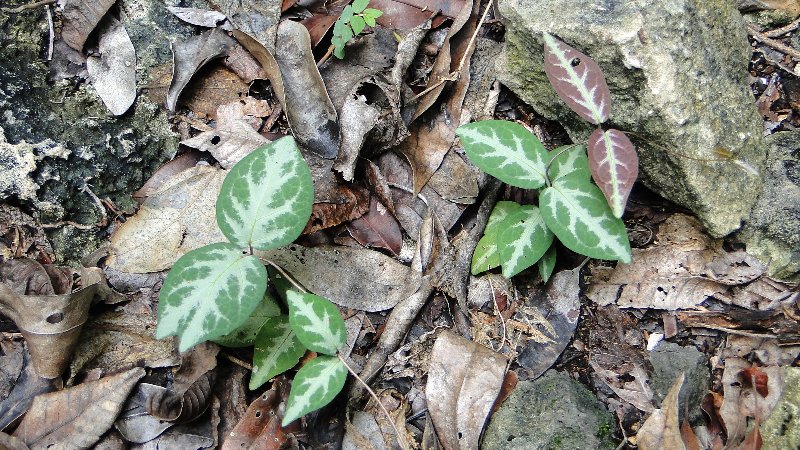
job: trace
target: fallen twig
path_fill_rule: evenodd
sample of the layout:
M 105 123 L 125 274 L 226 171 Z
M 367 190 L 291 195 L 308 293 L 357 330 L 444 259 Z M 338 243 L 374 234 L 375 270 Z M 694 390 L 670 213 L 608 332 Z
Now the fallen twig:
M 776 40 L 769 37 L 758 29 L 756 25 L 750 24 L 748 26 L 748 33 L 757 41 L 789 56 L 798 61 L 800 61 L 800 51 L 799 51 Z
M 38 7 L 48 5 L 54 4 L 57 0 L 42 0 L 36 2 L 11 8 L 12 7 L 6 7 L 0 8 L 4 11 L 11 13 L 18 13 L 22 12 L 26 10 L 38 8 Z

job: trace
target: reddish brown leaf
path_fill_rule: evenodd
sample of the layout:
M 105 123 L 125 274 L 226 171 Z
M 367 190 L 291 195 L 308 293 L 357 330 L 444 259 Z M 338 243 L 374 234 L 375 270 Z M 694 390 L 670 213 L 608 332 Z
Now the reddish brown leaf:
M 605 196 L 614 216 L 621 217 L 624 212 L 628 197 L 638 176 L 638 155 L 632 143 L 623 132 L 613 129 L 605 131 L 599 128 L 590 135 L 588 143 L 588 154 L 590 170 L 593 178 Z
M 361 246 L 387 249 L 395 255 L 399 254 L 402 247 L 402 233 L 399 224 L 384 205 L 379 202 L 375 197 L 371 198 L 369 211 L 363 216 L 353 221 L 346 225 L 349 233 Z
M 681 436 L 686 446 L 686 450 L 701 450 L 701 446 L 699 442 L 698 438 L 691 427 L 687 419 L 685 417 L 681 424 L 680 433 L 681 431 Z
M 241 449 L 264 450 L 277 450 L 287 441 L 287 435 L 298 430 L 301 422 L 296 421 L 284 428 L 280 426 L 282 418 L 282 406 L 286 401 L 290 390 L 285 376 L 278 376 L 274 382 L 272 388 L 253 401 L 247 409 L 244 416 L 229 435 L 223 438 L 222 450 L 237 450 Z
M 377 23 L 382 26 L 395 30 L 409 30 L 415 28 L 429 19 L 438 10 L 447 10 L 449 14 L 438 14 L 434 19 L 432 25 L 433 28 L 439 27 L 446 19 L 455 17 L 461 9 L 465 3 L 465 0 L 458 0 L 454 1 L 442 0 L 433 1 L 429 3 L 423 2 L 416 3 L 425 3 L 421 6 L 415 6 L 409 1 L 387 0 L 371 0 L 368 7 L 379 9 L 385 13 L 377 19 Z M 441 4 L 445 4 L 443 8 Z
M 570 108 L 584 119 L 594 124 L 598 125 L 606 121 L 609 115 L 611 96 L 602 71 L 595 61 L 589 57 L 550 35 L 545 32 L 545 54 L 544 67 L 548 79 L 558 95 Z
M 13 435 L 23 440 L 27 445 L 40 448 L 87 448 L 96 442 L 113 424 L 131 390 L 145 374 L 144 368 L 135 368 L 120 374 L 89 382 L 58 392 L 41 395 L 35 398 L 31 409 Z
M 767 374 L 762 371 L 757 367 L 753 366 L 740 371 L 738 375 L 744 387 L 754 388 L 762 397 L 767 397 L 769 394 L 768 384 L 769 378 Z
M 317 197 L 313 206 L 311 217 L 302 233 L 308 234 L 338 225 L 347 221 L 354 220 L 364 215 L 369 209 L 369 194 L 365 189 L 338 185 L 321 196 L 325 198 L 319 198 L 321 193 L 316 193 Z
M 67 0 L 62 2 L 63 28 L 61 34 L 62 39 L 71 47 L 79 52 L 81 52 L 88 37 L 106 13 L 110 7 L 114 4 L 115 0 Z

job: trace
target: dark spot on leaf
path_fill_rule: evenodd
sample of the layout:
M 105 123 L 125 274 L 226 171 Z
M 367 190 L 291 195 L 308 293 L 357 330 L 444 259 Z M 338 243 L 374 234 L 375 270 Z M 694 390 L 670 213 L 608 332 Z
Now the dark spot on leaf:
M 260 418 L 261 416 L 261 412 L 260 410 L 255 412 L 255 416 L 256 418 Z
M 457 436 L 459 440 L 462 439 L 463 435 L 462 432 L 458 432 L 457 435 Z
M 52 314 L 46 318 L 46 321 L 51 324 L 56 324 L 61 322 L 64 318 L 64 314 L 60 312 Z
M 576 67 L 580 65 L 581 61 L 580 58 L 573 58 L 570 63 L 572 67 Z

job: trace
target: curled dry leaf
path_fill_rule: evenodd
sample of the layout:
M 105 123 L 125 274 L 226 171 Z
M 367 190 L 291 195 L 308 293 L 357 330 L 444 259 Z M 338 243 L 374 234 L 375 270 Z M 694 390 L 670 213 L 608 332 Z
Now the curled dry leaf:
M 166 8 L 177 17 L 184 21 L 193 25 L 212 28 L 217 26 L 221 22 L 225 21 L 227 17 L 219 11 L 207 10 L 196 8 L 191 8 L 168 6 Z
M 40 395 L 35 398 L 32 407 L 13 434 L 33 448 L 52 448 L 52 446 L 67 448 L 88 448 L 98 440 L 113 424 L 130 392 L 136 384 L 145 374 L 145 369 L 135 368 L 120 374 L 85 383 L 59 392 Z
M 173 422 L 160 420 L 147 413 L 145 406 L 153 396 L 163 395 L 162 392 L 167 390 L 163 387 L 145 383 L 140 383 L 133 391 L 115 422 L 114 426 L 128 442 L 140 444 L 149 442 L 156 438 L 166 430 L 173 426 Z
M 75 50 L 81 52 L 88 37 L 109 9 L 115 2 L 115 0 L 65 0 L 60 3 L 62 4 L 63 26 L 61 34 L 62 40 Z
M 216 225 L 215 210 L 216 199 L 226 172 L 209 166 L 195 166 L 180 173 L 149 196 L 142 205 L 138 212 L 115 231 L 111 236 L 109 266 L 117 271 L 136 273 L 158 272 L 169 268 L 181 256 L 189 251 L 211 243 L 224 241 L 224 237 Z
M 128 110 L 135 100 L 136 96 L 136 64 L 135 49 L 125 28 L 120 22 L 110 16 L 105 21 L 99 32 L 99 49 L 100 56 L 90 56 L 86 61 L 89 79 L 105 105 L 113 115 L 122 115 Z
M 215 379 L 216 357 L 219 351 L 219 345 L 207 342 L 193 347 L 182 355 L 182 364 L 175 374 L 172 388 L 165 391 L 158 391 L 149 397 L 145 406 L 147 412 L 157 419 L 169 421 L 186 422 L 193 420 L 205 411 L 211 396 L 211 390 Z
M 22 365 L 23 369 L 18 378 L 15 378 L 13 388 L 7 396 L 2 396 L 3 400 L 0 404 L 0 430 L 6 429 L 11 425 L 17 422 L 29 409 L 32 404 L 35 397 L 42 394 L 54 391 L 62 386 L 60 378 L 50 379 L 46 379 L 39 376 L 36 372 L 33 365 L 28 351 L 22 349 Z M 1 360 L 4 365 L 8 363 L 8 352 L 5 357 Z
M 222 29 L 215 28 L 191 37 L 183 42 L 172 44 L 173 58 L 173 76 L 167 96 L 166 104 L 168 111 L 175 111 L 178 98 L 183 90 L 198 70 L 212 60 L 225 55 L 236 43 Z
M 681 374 L 676 380 L 662 403 L 662 408 L 654 411 L 641 427 L 636 436 L 638 447 L 643 450 L 657 450 L 662 449 L 687 450 L 682 437 L 679 422 L 679 403 L 678 405 L 679 394 L 684 381 L 684 374 Z
M 465 339 L 448 331 L 443 331 L 434 344 L 426 389 L 426 397 L 428 408 L 439 438 L 444 448 L 448 450 L 477 448 L 480 435 L 487 417 L 503 383 L 507 361 L 505 357 L 492 351 L 481 345 Z
M 335 226 L 348 221 L 357 219 L 365 214 L 369 209 L 369 194 L 365 189 L 355 186 L 347 186 L 342 184 L 324 183 L 316 183 L 315 187 L 319 187 L 324 184 L 330 187 L 324 191 L 315 189 L 315 198 L 310 219 L 302 233 L 307 234 Z M 332 177 L 332 173 L 328 172 L 325 176 Z
M 231 433 L 223 438 L 222 450 L 236 450 L 246 448 L 257 448 L 261 450 L 279 450 L 287 440 L 287 435 L 298 430 L 300 426 L 300 422 L 294 422 L 286 427 L 280 427 L 286 400 L 289 394 L 289 381 L 282 375 L 276 378 L 271 389 L 261 395 L 250 404 L 241 420 L 236 425 Z
M 389 309 L 415 292 L 421 284 L 420 275 L 410 268 L 379 252 L 365 249 L 333 246 L 326 245 L 309 248 L 294 245 L 267 252 L 255 252 L 257 256 L 269 259 L 285 269 L 301 284 L 312 292 L 348 308 L 370 312 Z

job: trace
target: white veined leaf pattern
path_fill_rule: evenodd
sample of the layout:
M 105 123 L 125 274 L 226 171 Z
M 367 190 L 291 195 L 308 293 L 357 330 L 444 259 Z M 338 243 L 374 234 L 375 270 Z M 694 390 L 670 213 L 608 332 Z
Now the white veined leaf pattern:
M 624 263 L 629 263 L 631 259 L 631 251 L 624 223 L 613 215 L 601 191 L 594 184 L 570 177 L 560 180 L 544 190 L 540 197 L 540 208 L 543 220 L 565 246 L 578 253 L 594 258 L 609 260 L 618 260 Z
M 519 210 L 505 219 L 501 226 L 502 230 L 498 233 L 498 245 L 503 274 L 506 278 L 510 278 L 536 263 L 542 257 L 553 242 L 554 235 L 546 226 L 537 207 L 530 205 L 521 205 Z
M 537 263 L 537 265 L 541 279 L 545 284 L 549 280 L 552 274 L 555 267 L 556 261 L 556 245 L 552 245 L 545 254 Z
M 347 370 L 343 363 L 335 356 L 320 355 L 303 366 L 297 373 L 293 381 L 281 426 L 285 426 L 304 415 L 325 406 L 336 397 L 343 387 L 346 380 Z
M 246 248 L 251 246 L 260 250 L 269 250 L 291 243 L 300 235 L 310 217 L 313 201 L 313 186 L 310 171 L 302 157 L 292 137 L 284 137 L 255 150 L 233 166 L 223 182 L 216 206 L 217 223 L 225 236 L 233 243 Z
M 549 153 L 549 157 L 551 161 L 548 171 L 548 178 L 553 182 L 556 180 L 569 176 L 578 176 L 587 181 L 591 176 L 589 168 L 589 163 L 585 146 L 573 144 L 557 148 Z
M 547 33 L 544 33 L 545 50 L 544 65 L 546 76 L 560 98 L 574 111 L 584 119 L 594 124 L 599 125 L 608 119 L 611 100 L 611 96 L 602 71 L 594 60 Z
M 248 347 L 254 345 L 256 338 L 264 323 L 268 319 L 282 314 L 280 308 L 275 299 L 267 293 L 261 301 L 246 320 L 246 321 L 230 333 L 213 339 L 214 343 L 229 347 Z M 270 282 L 273 279 L 269 278 Z
M 456 130 L 466 153 L 471 162 L 487 173 L 508 184 L 526 189 L 534 189 L 545 185 L 545 172 L 547 152 L 539 140 L 522 126 L 514 122 L 494 120 L 488 120 L 463 125 Z
M 509 201 L 498 201 L 491 213 L 484 231 L 484 235 L 479 241 L 473 254 L 471 266 L 471 274 L 476 275 L 484 271 L 498 267 L 501 263 L 497 243 L 497 239 L 500 228 L 499 225 L 512 213 L 519 209 L 520 205 L 515 202 Z
M 336 306 L 327 299 L 313 294 L 294 291 L 287 291 L 287 303 L 289 307 L 289 319 L 292 327 L 301 343 L 310 350 L 324 354 L 335 355 L 339 349 L 345 345 L 346 339 L 346 331 L 344 322 Z
M 589 137 L 588 145 L 589 165 L 593 179 L 605 196 L 615 217 L 622 217 L 631 190 L 638 176 L 638 155 L 632 143 L 624 133 L 618 130 L 612 129 L 605 131 L 598 128 Z
M 256 338 L 255 342 L 252 373 L 250 378 L 249 387 L 253 391 L 275 376 L 288 370 L 295 366 L 306 352 L 306 348 L 300 343 L 290 325 L 288 315 L 281 315 L 269 319 L 264 323 Z
M 256 256 L 243 254 L 237 245 L 226 243 L 216 243 L 188 252 L 177 261 L 168 275 L 160 292 L 156 338 L 160 339 L 172 335 L 178 336 L 180 340 L 179 350 L 184 351 L 197 344 L 232 332 L 245 321 L 263 298 L 267 287 L 267 272 Z

